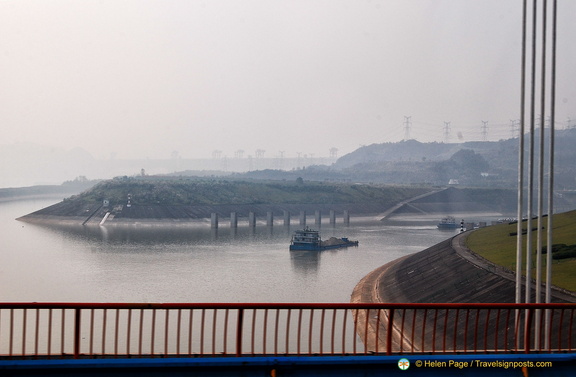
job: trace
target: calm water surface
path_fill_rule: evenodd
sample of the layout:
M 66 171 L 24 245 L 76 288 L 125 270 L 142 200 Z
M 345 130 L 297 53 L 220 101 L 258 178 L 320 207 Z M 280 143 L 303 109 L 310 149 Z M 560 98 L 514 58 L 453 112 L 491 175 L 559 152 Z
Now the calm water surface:
M 350 226 L 322 224 L 321 231 L 323 238 L 347 236 L 360 242 L 360 247 L 317 252 L 290 252 L 288 248 L 292 231 L 300 226 L 293 224 L 289 229 L 280 223 L 270 227 L 259 225 L 254 229 L 241 224 L 235 232 L 223 221 L 218 230 L 210 229 L 209 224 L 180 229 L 93 227 L 50 227 L 18 222 L 15 218 L 55 203 L 60 199 L 36 199 L 0 203 L 1 245 L 0 254 L 0 301 L 155 302 L 349 302 L 351 292 L 360 279 L 375 268 L 399 257 L 422 250 L 457 233 L 437 230 L 433 222 L 408 222 L 392 224 L 367 219 L 353 220 Z

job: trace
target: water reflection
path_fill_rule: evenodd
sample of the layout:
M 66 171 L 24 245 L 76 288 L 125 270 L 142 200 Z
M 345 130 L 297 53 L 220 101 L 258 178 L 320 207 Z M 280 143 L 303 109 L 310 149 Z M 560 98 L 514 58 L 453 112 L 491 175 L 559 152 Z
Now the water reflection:
M 308 275 L 312 273 L 316 273 L 319 268 L 321 251 L 309 251 L 295 250 L 290 252 L 290 256 L 292 267 L 295 271 L 304 275 Z
M 69 239 L 92 243 L 117 244 L 136 244 L 147 245 L 154 244 L 175 245 L 190 244 L 188 245 L 213 243 L 227 245 L 236 243 L 240 244 L 248 242 L 267 240 L 284 243 L 288 247 L 293 228 L 288 226 L 234 227 L 226 227 L 212 228 L 204 226 L 156 226 L 148 225 L 144 226 L 138 225 L 108 226 L 90 226 L 75 224 L 28 224 L 27 226 L 37 227 L 45 231 L 58 233 Z
M 30 224 L 31 226 L 62 235 L 66 239 L 75 243 L 90 245 L 89 249 L 93 252 L 105 254 L 115 253 L 119 254 L 136 252 L 143 253 L 150 251 L 165 253 L 184 252 L 188 253 L 207 247 L 217 247 L 246 253 L 264 246 L 270 253 L 285 252 L 290 258 L 292 270 L 302 275 L 315 275 L 320 267 L 321 251 L 288 251 L 292 232 L 300 226 L 265 226 L 226 227 L 212 228 L 204 226 L 177 227 L 161 226 L 86 226 L 74 224 Z M 331 225 L 330 230 L 334 232 L 338 232 L 335 227 Z
M 289 252 L 291 233 L 302 226 L 295 220 L 289 227 L 277 222 L 271 227 L 260 221 L 253 227 L 241 223 L 237 228 L 224 224 L 212 230 L 208 221 L 191 226 L 151 226 L 146 224 L 119 226 L 44 225 L 18 222 L 13 219 L 42 205 L 35 203 L 0 203 L 0 217 L 3 221 L 2 237 L 4 253 L 0 253 L 0 285 L 12 288 L 2 291 L 2 299 L 8 301 L 61 301 L 132 302 L 136 301 L 171 302 L 348 302 L 351 290 L 369 271 L 396 258 L 421 250 L 450 236 L 436 229 L 435 224 L 411 223 L 393 225 L 372 219 L 361 221 L 355 218 L 352 225 L 323 223 L 321 227 L 322 238 L 349 237 L 360 241 L 360 247 L 316 252 Z

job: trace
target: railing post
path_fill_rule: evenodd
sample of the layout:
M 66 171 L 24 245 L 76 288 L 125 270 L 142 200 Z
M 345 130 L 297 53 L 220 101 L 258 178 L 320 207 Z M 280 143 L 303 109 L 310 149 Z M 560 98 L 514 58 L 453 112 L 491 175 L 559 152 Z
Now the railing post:
M 364 334 L 364 355 L 367 355 L 368 353 L 368 328 L 370 316 L 369 317 L 370 312 L 370 308 L 367 308 L 366 310 Z
M 392 352 L 392 333 L 393 329 L 394 313 L 395 309 L 393 308 L 392 307 L 389 311 L 388 325 L 386 339 L 386 354 L 391 356 Z
M 79 357 L 80 349 L 80 325 L 81 309 L 79 308 L 75 308 L 74 329 L 74 359 L 76 359 Z
M 236 333 L 236 356 L 239 357 L 242 355 L 242 343 L 243 321 L 243 317 L 244 309 L 239 307 L 238 312 L 237 326 Z
M 524 353 L 530 353 L 530 345 L 531 339 L 530 335 L 531 323 L 533 314 L 533 310 L 532 308 L 528 308 L 527 310 L 526 308 L 525 330 L 524 339 Z
M 27 308 L 23 309 L 23 317 L 22 336 L 22 355 L 25 356 L 26 354 L 26 332 L 27 314 Z

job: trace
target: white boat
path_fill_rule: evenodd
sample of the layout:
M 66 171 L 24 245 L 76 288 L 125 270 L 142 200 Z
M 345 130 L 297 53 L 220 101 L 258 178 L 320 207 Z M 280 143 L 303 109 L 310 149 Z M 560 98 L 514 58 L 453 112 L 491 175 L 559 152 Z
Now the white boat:
M 450 216 L 444 218 L 443 217 L 437 225 L 438 229 L 456 229 L 459 225 L 456 221 L 454 217 Z

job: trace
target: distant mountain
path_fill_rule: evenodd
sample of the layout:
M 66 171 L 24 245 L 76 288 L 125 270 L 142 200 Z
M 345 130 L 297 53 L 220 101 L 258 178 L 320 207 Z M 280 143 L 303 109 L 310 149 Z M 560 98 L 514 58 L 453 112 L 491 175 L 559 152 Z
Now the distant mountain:
M 114 159 L 98 160 L 82 149 L 65 150 L 26 144 L 0 145 L 0 187 L 18 187 L 42 184 L 56 184 L 82 176 L 92 179 L 139 175 L 143 173 L 156 175 L 162 174 L 174 177 L 191 176 L 231 177 L 237 179 L 272 180 L 286 180 L 291 181 L 301 178 L 310 181 L 321 181 L 446 186 L 451 180 L 465 186 L 478 187 L 513 188 L 517 187 L 519 139 L 509 139 L 494 142 L 438 143 L 422 143 L 415 140 L 367 145 L 341 157 L 331 165 L 326 162 L 302 161 L 301 167 L 281 171 L 282 166 L 287 167 L 280 160 L 275 164 L 254 163 L 248 172 L 233 169 L 231 161 L 225 167 L 221 166 L 224 160 L 189 160 L 175 159 L 153 160 L 120 160 Z M 555 186 L 559 189 L 576 190 L 576 147 L 576 129 L 556 131 L 555 168 Z M 537 150 L 539 142 L 538 132 L 534 142 Z M 269 165 L 279 166 L 272 170 Z M 536 151 L 535 162 L 539 158 Z M 526 139 L 526 148 L 530 145 Z
M 335 168 L 344 169 L 367 163 L 398 161 L 404 161 L 421 162 L 436 160 L 447 160 L 453 154 L 461 148 L 462 144 L 426 143 L 422 143 L 415 140 L 400 141 L 402 142 L 375 144 L 361 147 L 355 151 L 341 157 L 337 161 L 334 165 Z
M 492 142 L 440 143 L 422 143 L 415 140 L 410 140 L 393 143 L 374 144 L 362 147 L 342 157 L 331 166 L 331 170 L 352 180 L 390 183 L 446 185 L 452 180 L 461 184 L 484 187 L 513 187 L 517 186 L 518 154 L 519 141 L 517 138 Z M 576 188 L 576 169 L 574 165 L 576 158 L 576 129 L 556 130 L 555 147 L 555 187 L 572 189 Z M 539 130 L 534 141 L 535 147 L 535 165 L 538 160 Z M 526 139 L 526 152 L 530 144 Z M 547 146 L 544 154 L 548 154 Z M 548 143 L 548 137 L 544 142 Z
M 61 196 L 64 197 L 81 193 L 97 184 L 100 180 L 89 180 L 83 176 L 79 176 L 75 180 L 67 181 L 59 185 L 41 185 L 12 188 L 0 188 L 0 201 L 7 200 L 12 200 L 22 198 L 53 197 Z

